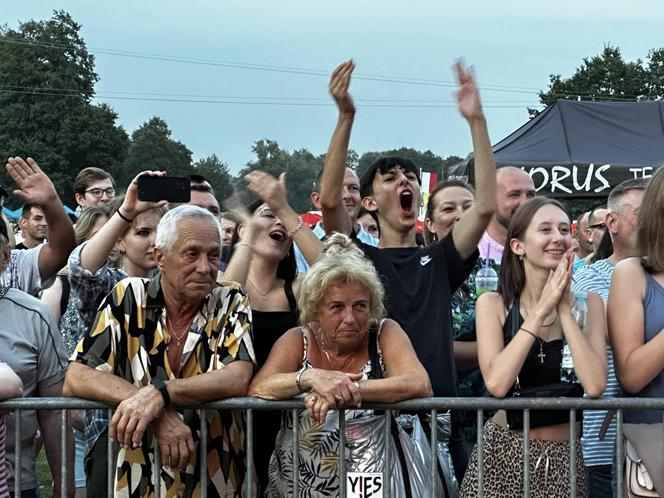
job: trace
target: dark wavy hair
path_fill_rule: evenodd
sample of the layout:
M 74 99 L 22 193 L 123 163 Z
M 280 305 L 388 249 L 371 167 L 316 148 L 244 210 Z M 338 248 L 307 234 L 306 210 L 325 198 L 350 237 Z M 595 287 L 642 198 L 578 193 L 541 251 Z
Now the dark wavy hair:
M 525 284 L 525 271 L 523 261 L 519 259 L 518 255 L 511 250 L 510 241 L 514 239 L 523 240 L 525 233 L 537 211 L 545 206 L 552 205 L 566 212 L 563 206 L 558 201 L 544 197 L 534 197 L 526 202 L 517 209 L 511 219 L 507 232 L 507 236 L 501 263 L 498 286 L 497 291 L 501 296 L 506 308 L 510 307 L 514 301 L 520 294 Z
M 294 281 L 298 273 L 293 246 L 292 244 L 287 254 L 279 263 L 277 269 L 277 278 L 290 282 Z M 231 241 L 231 250 L 229 260 L 232 258 L 235 246 L 240 239 L 238 230 L 240 225 L 237 223 Z M 247 210 L 253 215 L 264 202 L 259 199 L 247 206 Z

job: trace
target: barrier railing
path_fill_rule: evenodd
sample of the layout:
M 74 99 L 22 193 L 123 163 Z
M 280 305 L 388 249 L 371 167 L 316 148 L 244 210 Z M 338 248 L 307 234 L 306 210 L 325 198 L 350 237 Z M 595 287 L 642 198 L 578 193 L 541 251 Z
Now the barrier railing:
M 623 472 L 624 464 L 623 433 L 622 428 L 623 410 L 664 410 L 664 398 L 623 398 L 601 399 L 567 398 L 420 398 L 397 403 L 363 403 L 363 409 L 381 410 L 386 418 L 385 429 L 386 441 L 391 437 L 389 422 L 394 411 L 428 412 L 435 421 L 438 413 L 453 410 L 475 410 L 477 414 L 478 474 L 478 485 L 477 496 L 483 498 L 483 475 L 484 461 L 483 442 L 485 410 L 493 411 L 503 409 L 523 410 L 524 476 L 523 497 L 530 497 L 529 439 L 531 410 L 568 410 L 570 423 L 570 496 L 575 497 L 576 459 L 576 410 L 604 410 L 613 409 L 617 411 L 616 461 L 618 466 L 617 477 L 617 497 L 624 498 Z M 68 458 L 66 441 L 68 428 L 66 411 L 78 409 L 107 409 L 111 418 L 113 409 L 104 404 L 75 398 L 17 398 L 0 402 L 0 411 L 15 411 L 15 456 L 14 469 L 21 469 L 21 411 L 26 410 L 63 410 L 61 422 L 61 489 L 66 489 L 66 483 L 68 467 L 73 458 Z M 196 409 L 243 410 L 246 418 L 247 450 L 247 476 L 253 475 L 253 450 L 254 444 L 253 411 L 291 410 L 296 421 L 298 412 L 304 409 L 303 401 L 299 399 L 276 401 L 268 401 L 255 398 L 233 398 L 184 408 Z M 340 497 L 346 497 L 345 426 L 344 410 L 340 410 L 340 438 Z M 438 496 L 436 487 L 438 471 L 438 460 L 436 450 L 437 424 L 433 423 L 431 427 L 431 464 L 429 470 L 433 496 Z M 113 496 L 113 485 L 115 465 L 113 444 L 109 444 L 107 457 L 108 467 L 107 483 L 108 496 Z M 298 451 L 293 454 L 293 469 L 292 497 L 299 495 Z M 207 426 L 201 413 L 200 457 L 202 462 L 207 452 Z M 201 497 L 206 498 L 207 471 L 205 465 L 200 465 Z M 388 483 L 390 479 L 390 452 L 386 450 L 383 477 L 383 482 Z M 161 465 L 157 446 L 152 475 L 158 476 Z M 253 479 L 246 479 L 246 496 L 255 496 Z M 293 447 L 298 448 L 299 433 L 295 422 L 293 434 Z M 14 484 L 14 496 L 20 496 L 21 485 L 19 477 Z M 159 478 L 155 478 L 155 496 L 161 496 Z M 383 496 L 390 498 L 390 486 L 384 486 Z

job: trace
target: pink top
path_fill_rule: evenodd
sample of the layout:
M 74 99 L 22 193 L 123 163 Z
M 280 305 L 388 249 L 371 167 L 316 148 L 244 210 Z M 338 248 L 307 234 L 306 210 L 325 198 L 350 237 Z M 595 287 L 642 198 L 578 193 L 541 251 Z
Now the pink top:
M 494 261 L 499 264 L 501 263 L 504 247 L 504 246 L 495 241 L 488 233 L 486 230 L 479 241 L 478 248 L 479 252 L 482 259 L 490 259 Z

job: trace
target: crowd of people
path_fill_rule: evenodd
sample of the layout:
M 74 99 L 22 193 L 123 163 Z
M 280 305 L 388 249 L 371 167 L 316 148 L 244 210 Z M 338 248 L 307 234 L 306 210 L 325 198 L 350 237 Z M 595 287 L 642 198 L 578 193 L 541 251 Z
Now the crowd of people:
M 664 294 L 664 232 L 657 226 L 664 212 L 664 171 L 659 169 L 651 181 L 629 180 L 614 187 L 606 204 L 578 217 L 574 235 L 570 218 L 560 203 L 537 195 L 529 174 L 510 166 L 496 169 L 475 77 L 461 62 L 456 64 L 458 110 L 469 126 L 473 148 L 476 185 L 457 180 L 442 181 L 429 196 L 422 242 L 415 229 L 421 202 L 419 169 L 410 160 L 382 156 L 360 177 L 345 164 L 356 110 L 349 91 L 354 63 L 348 60 L 333 71 L 328 87 L 340 113 L 323 166 L 311 194 L 312 204 L 322 212 L 322 222 L 310 228 L 287 202 L 285 173 L 278 178 L 255 170 L 244 179 L 259 200 L 245 207 L 229 201 L 224 213 L 205 178 L 190 176 L 191 202 L 177 205 L 139 200 L 137 178 L 165 173 L 145 170 L 120 192 L 110 174 L 94 166 L 79 171 L 74 188 L 80 215 L 73 226 L 48 176 L 33 159 L 9 158 L 6 168 L 24 205 L 19 222 L 23 242 L 17 245 L 7 219 L 0 221 L 0 397 L 72 396 L 103 402 L 115 408 L 109 421 L 106 409 L 69 413 L 73 434 L 67 467 L 71 475 L 61 476 L 60 411 L 21 411 L 21 469 L 14 469 L 16 414 L 0 415 L 0 455 L 9 465 L 0 465 L 0 498 L 11 494 L 14 480 L 20 480 L 22 498 L 38 497 L 35 454 L 42 443 L 53 475 L 55 496 L 105 497 L 107 476 L 113 474 L 116 497 L 153 497 L 158 482 L 163 496 L 199 497 L 204 485 L 209 496 L 245 496 L 249 480 L 258 496 L 291 497 L 291 482 L 297 478 L 301 496 L 339 496 L 339 413 L 353 429 L 374 415 L 362 402 L 393 402 L 422 397 L 493 396 L 664 397 L 664 317 L 657 307 Z M 618 465 L 615 458 L 616 424 L 604 410 L 580 413 L 575 470 L 570 469 L 570 427 L 568 411 L 538 410 L 529 416 L 531 497 L 613 496 Z M 484 458 L 484 495 L 516 498 L 523 493 L 523 412 L 500 410 L 485 419 L 483 455 L 478 455 L 475 415 L 453 412 L 446 445 L 461 497 L 477 494 L 479 456 Z M 245 396 L 274 400 L 301 397 L 305 411 L 254 412 L 254 448 L 246 448 L 246 416 L 240 411 L 189 408 L 205 402 Z M 625 423 L 661 423 L 660 412 L 626 411 Z M 574 363 L 574 378 L 562 375 L 567 350 Z M 116 460 L 108 470 L 109 438 L 116 447 Z M 585 303 L 584 320 L 578 319 L 577 302 Z M 247 456 L 253 455 L 254 474 L 248 474 Z M 206 438 L 207 454 L 201 454 L 200 438 Z

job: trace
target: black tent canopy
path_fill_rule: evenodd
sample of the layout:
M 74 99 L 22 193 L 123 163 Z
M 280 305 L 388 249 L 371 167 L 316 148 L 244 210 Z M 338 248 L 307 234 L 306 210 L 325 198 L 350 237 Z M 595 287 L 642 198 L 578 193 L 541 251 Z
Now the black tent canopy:
M 605 197 L 615 185 L 626 179 L 652 176 L 654 168 L 664 164 L 664 102 L 579 102 L 559 99 L 554 105 L 550 106 L 493 147 L 497 166 L 515 166 L 523 169 L 530 174 L 539 193 L 551 197 Z M 450 171 L 450 177 L 466 177 L 473 181 L 472 158 L 453 166 Z

